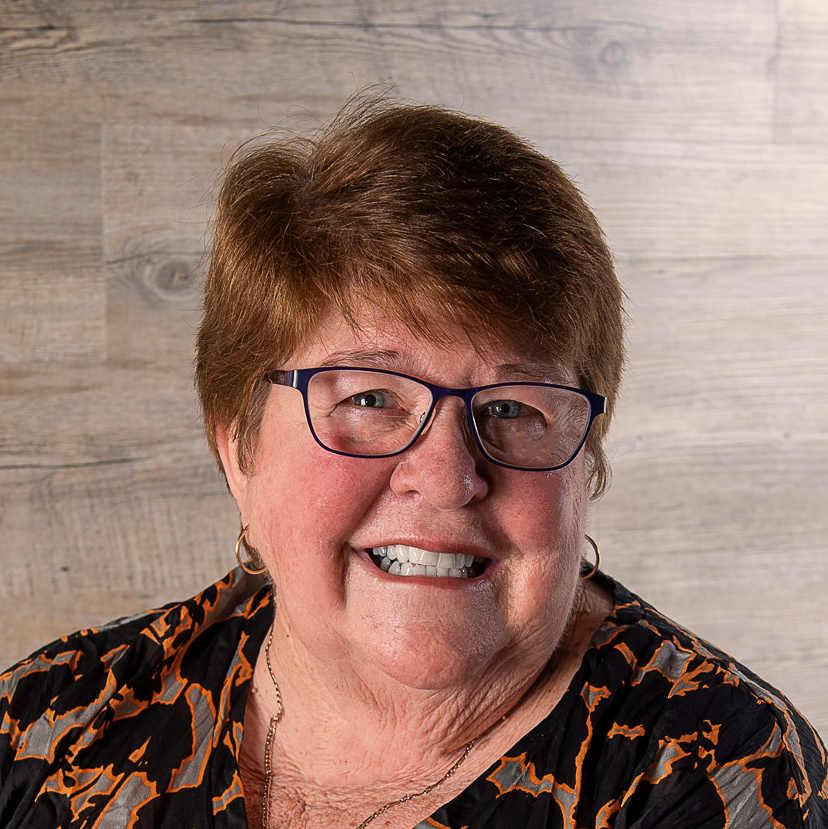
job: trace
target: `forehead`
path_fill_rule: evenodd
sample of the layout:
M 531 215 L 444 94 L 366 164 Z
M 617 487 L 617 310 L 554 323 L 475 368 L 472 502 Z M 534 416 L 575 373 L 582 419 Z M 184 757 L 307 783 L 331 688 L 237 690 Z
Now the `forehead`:
M 306 368 L 328 366 L 353 366 L 391 370 L 413 375 L 439 384 L 450 383 L 467 386 L 482 385 L 493 382 L 519 381 L 574 382 L 574 372 L 567 362 L 551 358 L 547 360 L 505 343 L 473 343 L 467 334 L 454 320 L 438 312 L 431 312 L 423 317 L 428 322 L 428 326 L 418 325 L 418 331 L 374 305 L 362 303 L 351 321 L 338 311 L 332 310 L 326 313 L 317 328 L 291 357 L 288 368 Z

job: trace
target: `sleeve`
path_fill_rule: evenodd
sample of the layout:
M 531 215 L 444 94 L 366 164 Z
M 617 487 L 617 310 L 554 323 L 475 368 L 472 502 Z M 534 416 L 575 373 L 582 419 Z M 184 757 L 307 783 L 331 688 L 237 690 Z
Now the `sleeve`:
M 31 829 L 62 826 L 68 790 L 77 787 L 77 782 L 66 766 L 77 754 L 95 741 L 107 724 L 107 707 L 119 687 L 113 667 L 128 650 L 122 639 L 132 637 L 137 623 L 131 619 L 122 626 L 100 631 L 91 629 L 72 634 L 50 644 L 0 675 L 0 826 L 4 829 Z
M 770 700 L 767 696 L 751 696 L 747 702 L 743 695 L 722 693 L 692 728 L 681 729 L 679 717 L 665 727 L 617 805 L 614 829 L 655 829 L 660 826 L 675 829 L 718 829 L 724 827 L 759 829 L 821 829 L 828 826 L 828 772 L 825 749 L 812 727 L 783 699 Z
M 0 826 L 12 828 L 24 825 L 33 803 L 54 765 L 58 747 L 68 737 L 68 730 L 77 723 L 71 718 L 61 717 L 52 704 L 55 699 L 73 686 L 77 679 L 75 672 L 78 654 L 70 649 L 51 647 L 17 664 L 0 676 Z

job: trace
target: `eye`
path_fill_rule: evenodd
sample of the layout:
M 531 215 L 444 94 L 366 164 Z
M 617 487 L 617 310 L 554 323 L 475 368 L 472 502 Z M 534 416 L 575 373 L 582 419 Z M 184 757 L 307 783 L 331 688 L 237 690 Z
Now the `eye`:
M 377 390 L 369 390 L 352 396 L 347 400 L 358 407 L 379 409 L 388 408 L 394 406 L 395 404 L 394 398 L 381 391 Z
M 495 400 L 488 403 L 484 409 L 484 414 L 492 417 L 502 419 L 511 419 L 520 417 L 524 412 L 524 406 L 517 401 L 505 399 L 507 400 Z

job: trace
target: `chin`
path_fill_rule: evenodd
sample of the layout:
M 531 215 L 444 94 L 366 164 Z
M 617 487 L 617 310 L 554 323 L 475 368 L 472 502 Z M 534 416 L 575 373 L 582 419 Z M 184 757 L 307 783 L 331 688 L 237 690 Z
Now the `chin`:
M 378 670 L 391 679 L 411 689 L 435 692 L 444 691 L 477 685 L 496 661 L 496 652 L 490 644 L 483 645 L 477 637 L 462 634 L 457 631 L 426 624 L 405 626 L 402 630 L 385 630 L 382 641 L 373 643 L 372 661 Z

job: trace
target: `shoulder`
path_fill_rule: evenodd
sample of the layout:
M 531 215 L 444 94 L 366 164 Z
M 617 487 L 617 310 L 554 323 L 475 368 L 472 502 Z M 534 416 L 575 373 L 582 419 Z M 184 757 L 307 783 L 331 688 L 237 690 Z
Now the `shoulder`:
M 786 723 L 792 720 L 805 721 L 783 694 L 725 652 L 673 621 L 618 583 L 610 582 L 614 598 L 613 610 L 593 637 L 591 651 L 591 681 L 605 679 L 619 691 L 626 689 L 644 689 L 665 704 L 682 701 L 706 711 L 716 700 L 720 705 L 729 699 L 732 705 L 739 704 L 741 713 L 749 715 L 755 710 L 761 712 L 760 718 Z
M 62 768 L 70 757 L 73 772 L 89 780 L 118 770 L 137 782 L 145 775 L 139 768 L 152 768 L 155 775 L 185 774 L 196 744 L 203 739 L 209 751 L 208 733 L 237 717 L 240 724 L 245 693 L 258 650 L 270 620 L 269 589 L 235 571 L 194 598 L 61 638 L 28 657 L 0 676 L 0 825 L 16 825 L 10 818 L 27 801 L 35 811 L 41 798 L 54 798 L 67 784 Z M 68 797 L 66 809 L 82 808 Z M 127 762 L 136 765 L 133 772 L 119 767 Z M 29 812 L 30 826 L 41 825 Z
M 585 719 L 598 734 L 606 757 L 633 763 L 638 775 L 635 784 L 643 801 L 691 785 L 697 785 L 714 807 L 727 813 L 737 805 L 747 825 L 816 826 L 828 818 L 828 765 L 825 749 L 818 735 L 784 695 L 721 650 L 688 631 L 621 586 L 613 583 L 615 608 L 595 636 L 587 654 L 579 688 Z
M 79 685 L 91 688 L 111 680 L 123 683 L 140 674 L 157 668 L 172 657 L 180 658 L 187 649 L 197 645 L 203 633 L 209 628 L 213 634 L 231 637 L 268 603 L 261 590 L 255 591 L 234 571 L 191 599 L 115 620 L 103 626 L 78 631 L 54 641 L 0 674 L 0 704 L 7 704 L 21 692 L 30 706 L 37 698 L 51 700 L 64 689 L 71 688 L 76 695 Z

